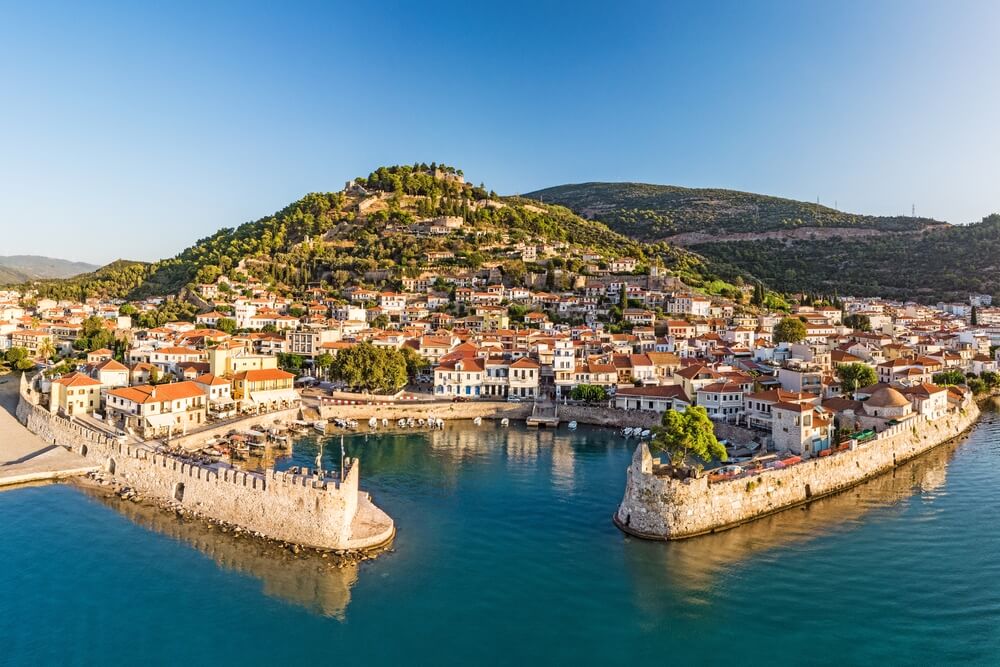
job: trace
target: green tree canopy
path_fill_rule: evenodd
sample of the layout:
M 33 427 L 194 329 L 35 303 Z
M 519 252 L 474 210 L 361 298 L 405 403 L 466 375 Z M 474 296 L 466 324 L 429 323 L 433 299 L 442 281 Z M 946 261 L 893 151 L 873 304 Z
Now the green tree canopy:
M 216 329 L 232 335 L 238 329 L 236 320 L 232 318 L 220 318 L 216 324 Z
M 843 321 L 844 325 L 852 329 L 862 331 L 871 331 L 872 327 L 870 319 L 867 315 L 855 313 L 845 317 Z
M 593 402 L 600 402 L 608 400 L 608 394 L 606 388 L 599 385 L 581 384 L 574 387 L 571 391 L 570 396 L 574 400 Z
M 836 369 L 836 374 L 842 385 L 844 391 L 852 393 L 859 388 L 877 383 L 877 376 L 875 371 L 871 366 L 861 363 L 839 364 Z
M 793 317 L 785 317 L 775 325 L 773 333 L 775 343 L 785 342 L 792 343 L 798 343 L 805 339 L 807 332 L 804 322 L 797 318 Z
M 726 461 L 727 457 L 726 449 L 716 438 L 713 425 L 704 407 L 700 406 L 691 406 L 680 412 L 673 410 L 666 410 L 661 420 L 661 425 L 655 428 L 651 446 L 667 453 L 673 465 L 679 467 L 685 465 L 692 455 L 706 462 L 714 460 Z
M 368 342 L 364 342 L 343 350 L 338 353 L 331 368 L 332 376 L 353 387 L 369 391 L 397 391 L 407 383 L 407 362 L 403 352 L 398 349 L 377 347 Z
M 956 385 L 965 384 L 967 379 L 963 372 L 957 369 L 950 370 L 937 373 L 932 376 L 932 380 L 934 384 L 946 386 L 947 385 Z

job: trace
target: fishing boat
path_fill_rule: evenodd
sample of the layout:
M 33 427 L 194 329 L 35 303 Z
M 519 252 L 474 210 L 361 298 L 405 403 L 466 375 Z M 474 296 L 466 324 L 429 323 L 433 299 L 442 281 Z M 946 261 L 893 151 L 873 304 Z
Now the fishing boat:
M 576 421 L 573 421 L 569 422 L 568 427 L 569 429 L 574 430 L 576 429 L 578 425 Z
M 476 416 L 473 420 L 474 425 L 479 426 L 482 424 L 482 417 Z

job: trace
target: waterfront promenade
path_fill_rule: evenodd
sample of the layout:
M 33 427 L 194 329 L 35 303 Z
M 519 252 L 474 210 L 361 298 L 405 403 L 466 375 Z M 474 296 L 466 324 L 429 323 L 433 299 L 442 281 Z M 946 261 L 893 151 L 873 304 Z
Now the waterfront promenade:
M 60 479 L 85 473 L 98 468 L 81 456 L 61 446 L 47 443 L 20 424 L 15 415 L 18 399 L 19 375 L 11 374 L 0 377 L 0 487 L 25 483 Z

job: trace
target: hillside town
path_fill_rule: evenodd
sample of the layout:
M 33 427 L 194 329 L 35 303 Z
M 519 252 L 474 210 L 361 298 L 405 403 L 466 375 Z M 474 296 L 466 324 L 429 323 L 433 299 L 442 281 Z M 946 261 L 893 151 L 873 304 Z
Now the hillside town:
M 806 305 L 806 295 L 786 312 L 744 306 L 739 301 L 701 294 L 655 269 L 637 276 L 632 258 L 610 258 L 594 276 L 577 276 L 571 289 L 552 291 L 512 285 L 494 267 L 456 274 L 421 273 L 378 288 L 354 284 L 339 290 L 311 286 L 297 299 L 282 296 L 255 280 L 237 283 L 222 275 L 213 283 L 195 284 L 193 298 L 204 306 L 192 321 L 172 321 L 147 329 L 136 325 L 143 312 L 157 312 L 166 299 L 57 301 L 26 290 L 0 291 L 0 353 L 16 369 L 46 368 L 52 412 L 103 423 L 143 438 L 186 432 L 201 425 L 297 406 L 302 386 L 318 385 L 318 394 L 366 390 L 364 383 L 348 383 L 337 371 L 337 357 L 358 346 L 408 352 L 407 374 L 380 391 L 389 400 L 404 394 L 426 400 L 585 403 L 620 411 L 656 414 L 702 405 L 714 423 L 752 430 L 772 448 L 810 457 L 836 444 L 837 433 L 880 428 L 918 414 L 935 415 L 965 400 L 971 383 L 995 382 L 1000 352 L 1000 308 L 993 308 L 989 296 L 975 295 L 966 303 L 921 304 L 873 299 L 845 298 Z M 844 368 L 871 368 L 862 387 L 845 377 Z M 794 336 L 777 334 L 788 319 L 801 325 Z

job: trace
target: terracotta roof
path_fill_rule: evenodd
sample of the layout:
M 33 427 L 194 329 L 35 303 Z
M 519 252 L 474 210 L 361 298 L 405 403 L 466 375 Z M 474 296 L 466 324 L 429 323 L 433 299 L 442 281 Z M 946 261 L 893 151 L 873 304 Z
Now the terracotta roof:
M 191 398 L 204 395 L 204 392 L 196 383 L 189 381 L 165 384 L 155 386 L 143 385 L 112 390 L 108 394 L 140 404 L 166 402 Z
M 128 367 L 113 359 L 109 359 L 99 363 L 95 367 L 97 371 L 127 371 Z
M 87 376 L 81 373 L 71 373 L 52 382 L 65 387 L 96 386 L 100 386 L 102 383 Z
M 876 407 L 901 407 L 910 404 L 909 400 L 901 393 L 893 387 L 884 387 L 875 391 L 864 404 Z
M 235 375 L 235 380 L 244 380 L 250 382 L 254 382 L 291 379 L 295 378 L 294 374 L 275 368 L 270 369 L 259 369 L 243 371 Z

